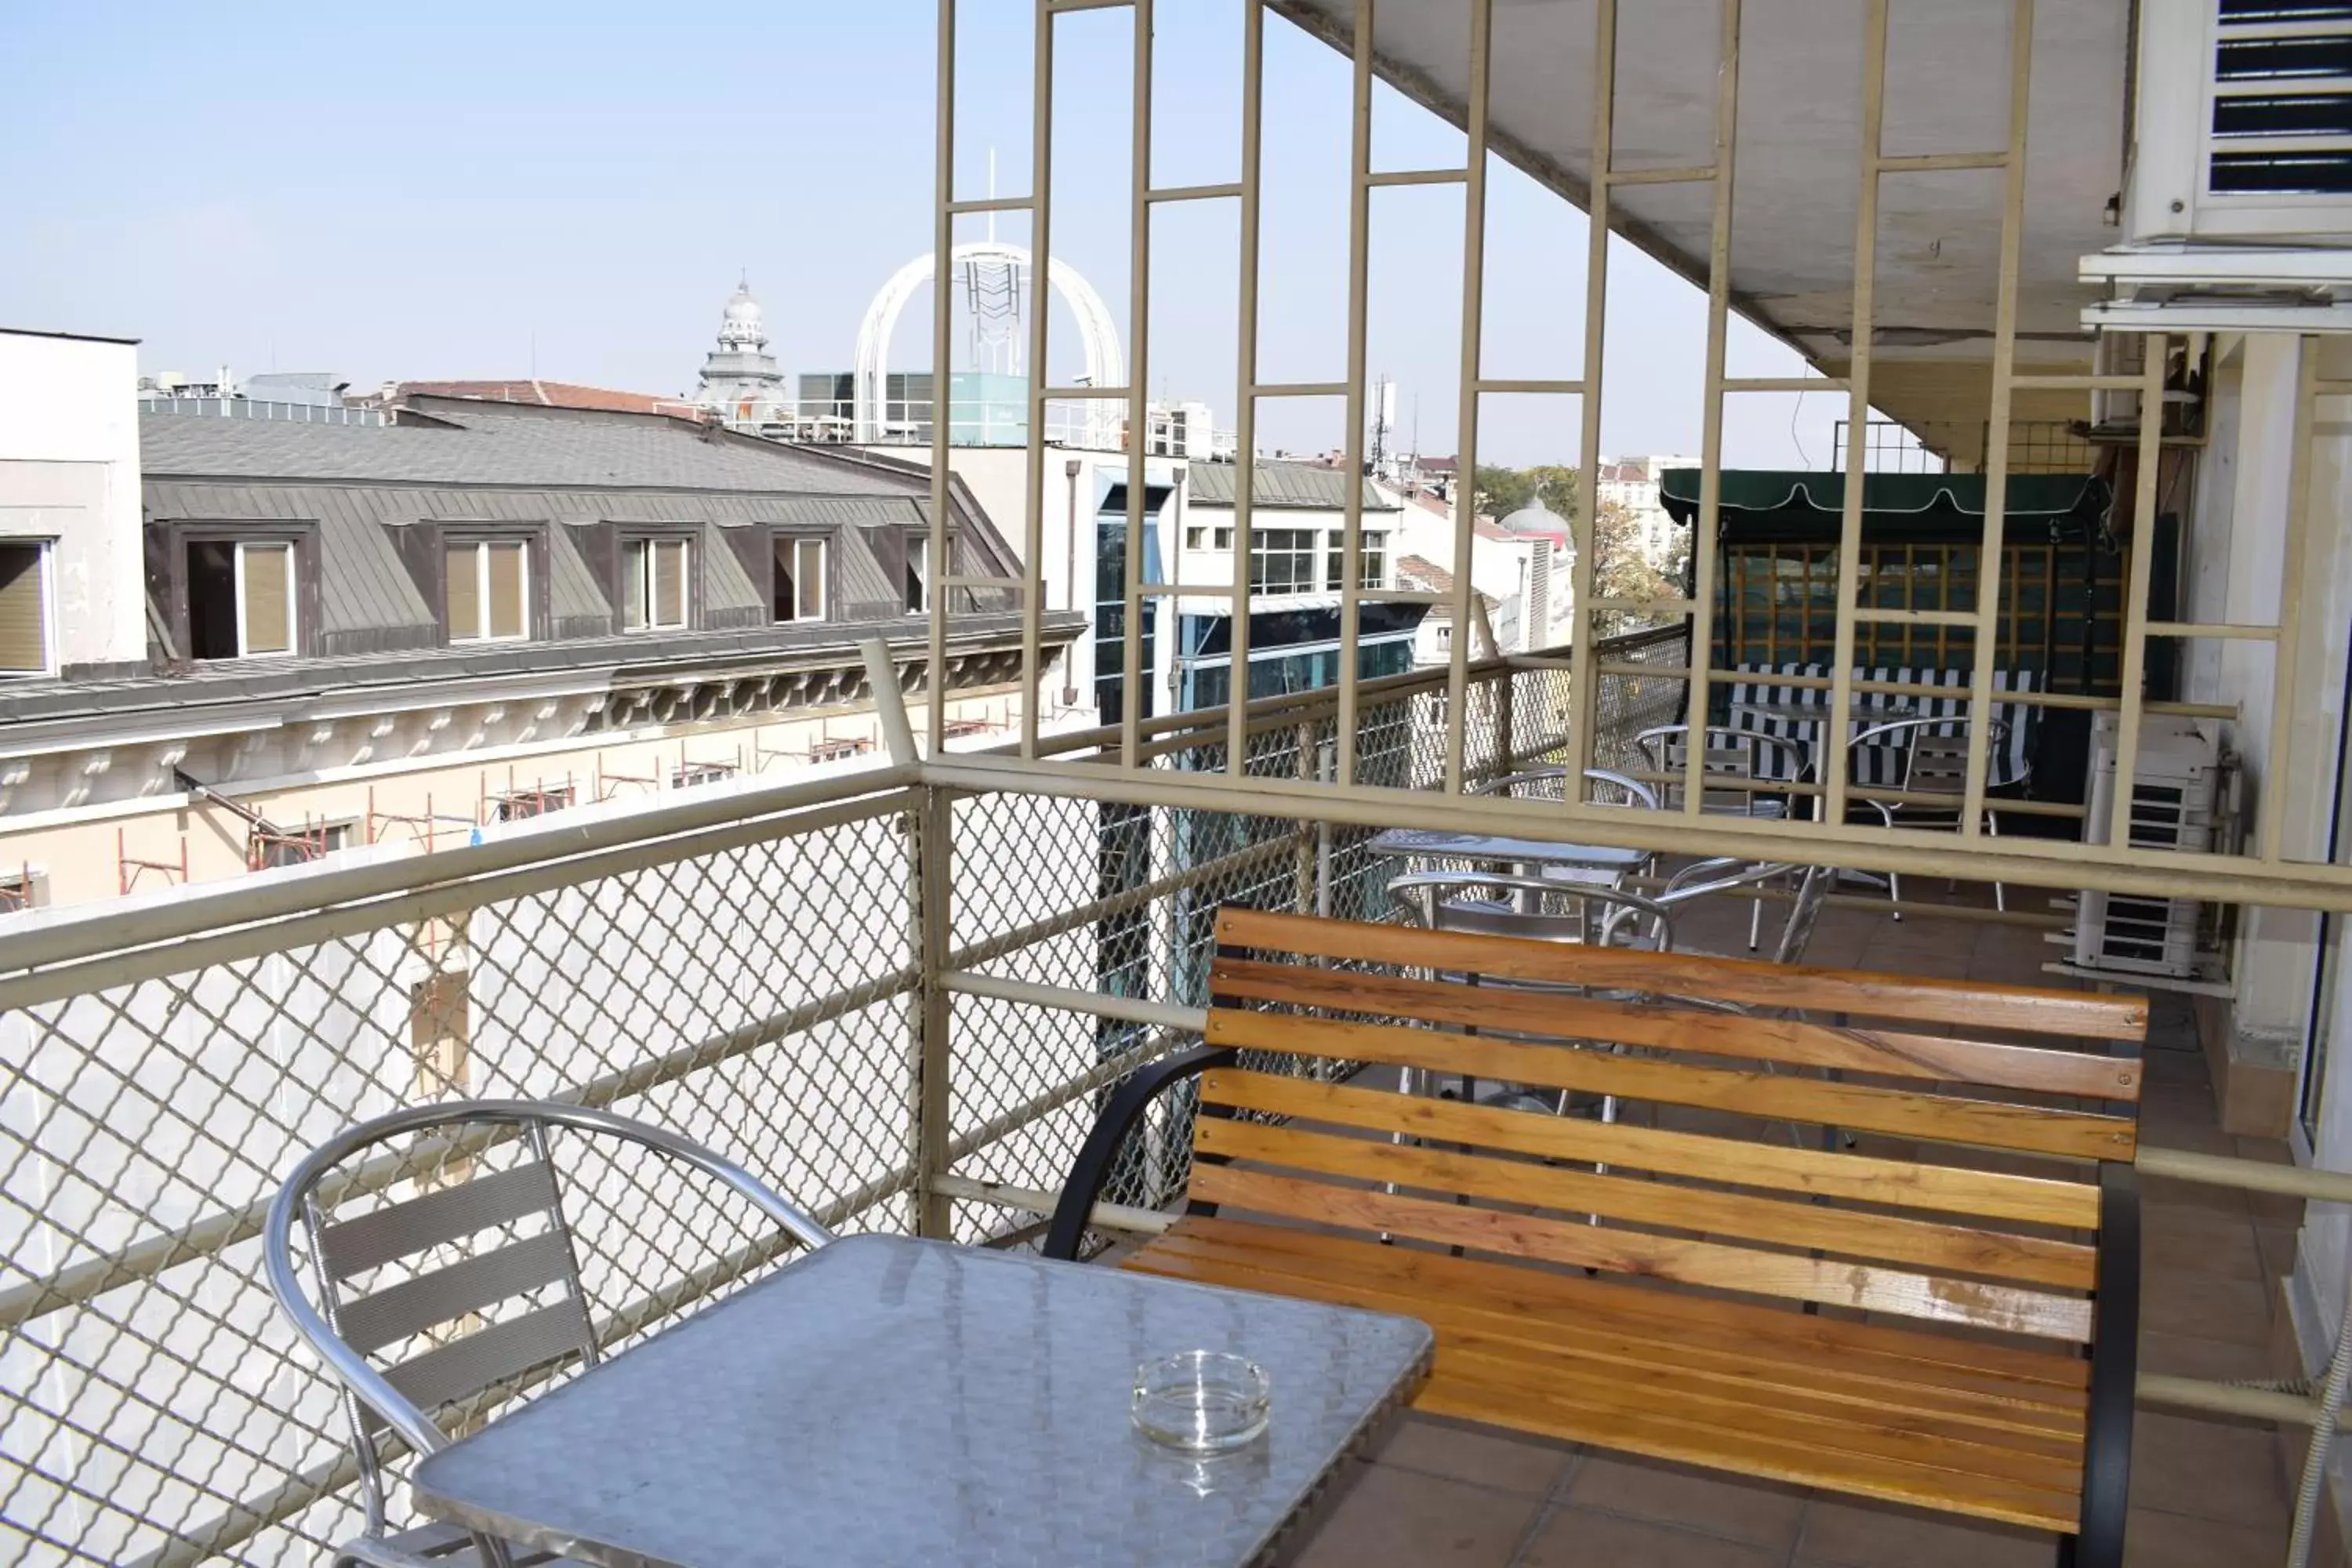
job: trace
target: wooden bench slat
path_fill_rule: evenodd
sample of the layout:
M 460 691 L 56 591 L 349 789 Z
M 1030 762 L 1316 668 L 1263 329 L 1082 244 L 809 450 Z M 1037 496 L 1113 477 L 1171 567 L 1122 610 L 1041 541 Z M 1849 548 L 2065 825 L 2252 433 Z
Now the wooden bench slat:
M 1769 1340 L 1727 1348 L 1664 1330 L 1617 1326 L 1608 1319 L 1531 1318 L 1445 1294 L 1423 1294 L 1406 1288 L 1324 1275 L 1304 1261 L 1285 1271 L 1275 1258 L 1202 1245 L 1196 1237 L 1172 1237 L 1158 1239 L 1131 1257 L 1124 1266 L 1143 1271 L 1421 1318 L 1446 1338 L 1473 1335 L 1527 1355 L 1559 1356 L 1631 1367 L 1666 1366 L 1768 1403 L 1798 1396 L 1894 1415 L 1916 1414 L 2061 1445 L 2080 1452 L 2084 1426 L 2082 1404 L 2064 1405 L 1916 1381 L 1822 1359 L 1809 1362 L 1784 1356 Z
M 1693 1009 L 1238 959 L 1219 959 L 1211 977 L 1214 995 L 1569 1038 L 1601 1039 L 1629 1045 L 2109 1100 L 2137 1101 L 2143 1066 L 2137 1059 L 2085 1052 L 1737 1016 Z
M 1780 1303 L 1744 1301 L 1588 1276 L 1580 1272 L 1457 1256 L 1416 1247 L 1381 1245 L 1368 1238 L 1224 1217 L 1187 1215 L 1150 1247 L 1179 1247 L 1242 1261 L 1272 1272 L 1296 1271 L 1408 1290 L 1425 1297 L 1466 1300 L 1541 1324 L 1605 1323 L 1617 1331 L 1682 1336 L 1693 1342 L 1752 1353 L 1764 1348 L 1801 1366 L 1835 1368 L 2047 1403 L 2080 1415 L 2085 1405 L 2088 1365 L 2069 1350 L 1802 1311 Z
M 2086 1343 L 2093 1325 L 2089 1300 L 2016 1288 L 1632 1232 L 1563 1220 L 1465 1206 L 1213 1164 L 1198 1164 L 1192 1178 L 1192 1195 L 1198 1200 L 1297 1219 L 1633 1275 Z
M 2074 1493 L 1864 1458 L 1757 1434 L 1728 1432 L 1659 1413 L 1629 1414 L 1584 1411 L 1567 1402 L 1533 1400 L 1474 1382 L 1434 1375 L 1415 1401 L 1417 1410 L 1504 1426 L 1564 1440 L 1752 1476 L 2045 1530 L 2066 1531 L 2074 1528 L 2079 1505 Z
M 1917 1093 L 1762 1072 L 1696 1067 L 1557 1046 L 1520 1044 L 1477 1036 L 1219 1008 L 1211 1010 L 1206 1037 L 1213 1045 L 1252 1047 L 1343 1060 L 1363 1060 L 1454 1073 L 1492 1081 L 1559 1088 L 1938 1142 L 2088 1159 L 2129 1159 L 2136 1143 L 2136 1124 L 2131 1119 Z
M 1204 1116 L 1196 1121 L 1196 1146 L 1202 1152 L 1311 1173 L 1497 1201 L 1691 1232 L 1720 1242 L 1733 1238 L 1821 1251 L 1833 1256 L 1900 1263 L 1940 1273 L 1964 1274 L 2085 1291 L 2095 1283 L 2095 1254 L 2079 1244 L 1545 1165 L 1541 1163 Z
M 1643 1127 L 1622 1121 L 1605 1125 L 1580 1118 L 1547 1117 L 1451 1100 L 1234 1068 L 1213 1068 L 1202 1078 L 1202 1096 L 1215 1104 L 1456 1143 L 1477 1143 L 1522 1154 L 1625 1166 L 1667 1174 L 1911 1208 L 2081 1229 L 2097 1228 L 2099 1189 L 2089 1184 L 1804 1149 Z
M 1846 1013 L 1878 1017 L 2132 1041 L 2144 1039 L 2148 1018 L 2146 999 L 1776 963 L 1771 962 L 1685 955 L 1360 923 L 1226 906 L 1216 916 L 1219 943 L 1311 956 L 1459 970 L 1516 978 L 1714 997 L 1759 1005 Z
M 1706 1392 L 1669 1367 L 1652 1367 L 1638 1376 L 1562 1362 L 1519 1357 L 1459 1340 L 1437 1350 L 1435 1375 L 1490 1386 L 1501 1393 L 1561 1400 L 1587 1410 L 1622 1416 L 1664 1414 L 1701 1426 L 1771 1436 L 1821 1449 L 2069 1493 L 2077 1492 L 2080 1466 L 2080 1446 L 2042 1442 L 2035 1447 L 2009 1447 L 1980 1429 L 1959 1428 L 1927 1418 L 1874 1418 L 1859 1412 L 1823 1412 L 1800 1396 L 1769 1405 Z

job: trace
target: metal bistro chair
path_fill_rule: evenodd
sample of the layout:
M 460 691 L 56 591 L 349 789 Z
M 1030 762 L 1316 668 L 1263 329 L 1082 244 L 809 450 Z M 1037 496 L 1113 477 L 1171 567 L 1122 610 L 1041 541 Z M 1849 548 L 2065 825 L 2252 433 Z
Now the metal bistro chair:
M 1804 746 L 1790 739 L 1726 726 L 1707 726 L 1701 730 L 1701 777 L 1733 782 L 1801 782 L 1811 767 L 1811 759 Z M 1692 725 L 1674 724 L 1644 730 L 1633 738 L 1650 772 L 1668 777 L 1661 795 L 1664 810 L 1682 810 L 1685 773 L 1689 756 Z M 1702 786 L 1701 810 L 1704 814 L 1779 819 L 1791 815 L 1791 797 L 1772 795 L 1744 788 Z M 1761 942 L 1761 903 L 1757 904 L 1752 917 L 1748 946 L 1752 952 Z
M 1490 780 L 1473 787 L 1470 794 L 1517 799 L 1564 801 L 1568 798 L 1567 782 L 1573 770 L 1561 765 L 1543 765 Z M 1659 796 L 1650 785 L 1622 773 L 1601 768 L 1583 769 L 1583 777 L 1595 784 L 1590 795 L 1592 804 L 1654 811 L 1660 808 Z M 1543 873 L 1550 880 L 1593 883 L 1614 888 L 1622 883 L 1623 872 L 1596 868 L 1553 867 Z M 1654 853 L 1636 868 L 1644 877 L 1655 874 Z
M 741 1168 L 680 1135 L 595 1109 L 544 1101 L 452 1101 L 403 1110 L 351 1128 L 305 1156 L 278 1192 L 266 1221 L 265 1258 L 268 1284 L 283 1313 L 342 1387 L 366 1520 L 363 1534 L 341 1548 L 333 1563 L 383 1568 L 446 1568 L 471 1554 L 486 1568 L 517 1568 L 562 1561 L 551 1554 L 440 1524 L 389 1532 L 385 1511 L 387 1430 L 420 1457 L 453 1440 L 432 1414 L 572 1360 L 590 1367 L 599 1360 L 575 1244 L 547 1144 L 551 1127 L 635 1146 L 701 1173 L 751 1204 L 793 1240 L 813 1247 L 832 1240 L 830 1232 Z M 455 1171 L 464 1175 L 338 1220 L 331 1211 L 342 1201 Z M 300 1227 L 318 1289 L 315 1305 L 298 1273 L 290 1237 Z M 527 1157 L 487 1171 L 499 1131 L 520 1141 Z M 353 1160 L 394 1141 L 438 1133 L 442 1137 L 346 1170 Z M 434 1257 L 484 1233 L 483 1244 Z
M 1406 875 L 1390 882 L 1390 896 L 1410 921 L 1433 931 L 1460 931 L 1664 952 L 1674 951 L 1673 910 L 1660 901 L 1633 892 L 1513 874 L 1445 871 Z M 1564 1092 L 1503 1084 L 1480 1095 L 1465 1084 L 1455 1092 L 1478 1102 L 1568 1114 L 1570 1097 Z M 1618 995 L 1584 987 L 1530 980 L 1489 979 L 1485 983 L 1514 989 L 1581 995 Z M 1406 1070 L 1405 1091 L 1424 1092 L 1435 1086 L 1419 1082 L 1412 1068 Z M 1615 1100 L 1604 1098 L 1600 1110 L 1604 1121 L 1614 1121 Z M 1478 889 L 1502 896 L 1477 898 Z
M 1958 826 L 1965 793 L 1969 732 L 1973 721 L 1967 718 L 1913 717 L 1875 725 L 1856 734 L 1850 743 L 1849 777 L 1862 778 L 1867 746 L 1901 751 L 1895 788 L 1905 794 L 1947 798 L 1949 805 L 1862 797 L 1889 828 L 1906 819 L 1926 826 Z M 1997 717 L 1990 721 L 1987 785 L 2005 785 L 2022 782 L 2024 775 L 2003 777 L 1999 765 L 2005 751 L 2010 728 Z M 1998 814 L 1989 804 L 1983 814 L 1988 836 L 1998 837 Z M 1887 878 L 1890 900 L 1900 904 L 1900 876 L 1890 872 Z M 1996 908 L 2006 911 L 2005 888 L 1995 881 Z M 1891 918 L 1901 920 L 1899 908 Z

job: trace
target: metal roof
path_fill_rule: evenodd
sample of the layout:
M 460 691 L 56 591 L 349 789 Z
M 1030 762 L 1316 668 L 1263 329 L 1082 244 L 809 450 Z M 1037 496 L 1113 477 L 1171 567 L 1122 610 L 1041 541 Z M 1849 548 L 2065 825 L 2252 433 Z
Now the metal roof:
M 494 405 L 444 405 L 432 416 L 457 428 L 415 423 L 374 426 L 236 420 L 173 415 L 145 415 L 140 420 L 142 468 L 148 475 L 352 481 L 425 485 L 485 485 L 768 492 L 801 495 L 904 495 L 912 488 L 906 479 L 852 458 L 748 437 L 659 416 L 619 415 L 561 417 L 499 411 Z
M 1341 469 L 1297 462 L 1261 461 L 1255 466 L 1253 507 L 1339 510 L 1346 507 L 1347 474 Z M 1229 508 L 1234 504 L 1235 465 L 1195 462 L 1189 467 L 1190 498 L 1192 504 Z M 1368 512 L 1400 510 L 1399 503 L 1368 480 L 1364 487 L 1363 510 Z

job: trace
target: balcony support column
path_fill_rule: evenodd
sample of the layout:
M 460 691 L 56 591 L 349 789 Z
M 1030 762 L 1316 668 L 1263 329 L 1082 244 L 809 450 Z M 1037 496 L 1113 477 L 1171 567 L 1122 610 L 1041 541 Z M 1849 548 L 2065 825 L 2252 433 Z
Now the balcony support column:
M 916 1234 L 936 1239 L 951 1239 L 952 1200 L 939 1189 L 937 1178 L 946 1175 L 950 1159 L 951 994 L 942 981 L 950 939 L 953 795 L 944 788 L 923 788 L 920 806 L 908 814 L 911 944 L 921 979 L 919 992 L 911 999 L 909 1041 L 909 1133 Z

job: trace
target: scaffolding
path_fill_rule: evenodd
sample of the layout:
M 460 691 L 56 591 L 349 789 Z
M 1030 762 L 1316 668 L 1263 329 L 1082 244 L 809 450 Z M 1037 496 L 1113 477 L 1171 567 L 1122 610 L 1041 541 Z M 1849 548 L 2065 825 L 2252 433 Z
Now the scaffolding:
M 670 774 L 671 788 L 683 788 L 719 782 L 738 776 L 743 772 L 743 752 L 740 745 L 734 749 L 730 758 L 697 760 L 690 757 L 687 746 L 681 742 L 677 767 Z
M 615 798 L 623 785 L 635 785 L 649 793 L 658 792 L 663 784 L 658 775 L 636 775 L 609 773 L 605 769 L 601 752 L 596 759 L 593 779 L 593 799 L 599 803 Z
M 179 857 L 176 862 L 131 858 L 128 853 L 126 829 L 118 826 L 118 879 L 121 895 L 127 896 L 135 889 L 143 874 L 158 874 L 166 884 L 184 884 L 190 879 L 186 833 L 179 834 Z
M 305 864 L 322 858 L 332 847 L 330 825 L 308 818 L 299 828 L 281 828 L 255 815 L 249 821 L 247 848 L 247 869 L 257 870 L 290 865 Z
M 415 815 L 378 809 L 374 785 L 369 786 L 363 829 L 364 843 L 373 846 L 384 842 L 388 834 L 394 829 L 406 828 L 413 842 L 421 843 L 429 853 L 438 847 L 439 832 L 461 826 L 468 833 L 478 825 L 478 818 L 436 812 L 433 793 L 425 794 L 423 812 Z
M 572 774 L 567 771 L 560 784 L 551 784 L 542 776 L 529 786 L 520 785 L 510 764 L 506 789 L 495 795 L 488 791 L 487 772 L 482 776 L 482 794 L 478 819 L 483 824 L 528 820 L 567 808 L 577 802 L 576 787 Z

